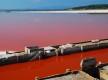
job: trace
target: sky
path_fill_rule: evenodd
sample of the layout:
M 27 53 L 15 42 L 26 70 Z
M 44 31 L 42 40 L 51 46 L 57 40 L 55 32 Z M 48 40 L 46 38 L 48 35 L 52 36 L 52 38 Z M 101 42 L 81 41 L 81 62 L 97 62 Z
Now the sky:
M 64 9 L 74 7 L 87 5 L 94 4 L 108 4 L 108 0 L 0 0 L 0 9 Z

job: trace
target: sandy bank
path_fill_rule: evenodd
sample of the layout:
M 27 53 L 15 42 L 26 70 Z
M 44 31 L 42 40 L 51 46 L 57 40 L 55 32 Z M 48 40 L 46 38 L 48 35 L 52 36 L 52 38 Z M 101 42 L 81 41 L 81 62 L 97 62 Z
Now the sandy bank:
M 26 13 L 24 12 L 29 13 L 88 13 L 89 15 L 89 13 L 93 14 L 97 13 L 98 14 L 107 14 L 108 13 L 108 9 L 106 10 L 76 10 L 64 11 L 20 11 L 22 12 Z

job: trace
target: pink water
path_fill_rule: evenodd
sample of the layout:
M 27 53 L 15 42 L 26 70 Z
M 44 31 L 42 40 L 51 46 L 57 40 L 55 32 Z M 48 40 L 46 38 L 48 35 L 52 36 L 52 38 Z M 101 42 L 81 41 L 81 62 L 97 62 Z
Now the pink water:
M 108 36 L 108 14 L 95 15 L 89 14 L 45 14 L 17 13 L 0 13 L 0 51 L 7 51 L 5 50 L 16 51 L 23 50 L 25 46 L 37 45 L 42 46 L 47 46 L 51 45 L 69 43 L 73 42 L 82 41 L 96 39 L 107 38 Z M 5 66 L 1 66 L 0 69 L 0 80 L 34 80 L 35 76 L 43 77 L 48 76 L 53 74 L 65 72 L 65 69 L 69 68 L 73 70 L 76 69 L 80 69 L 80 68 L 79 64 L 81 59 L 85 57 L 95 57 L 98 61 L 107 62 L 108 62 L 107 55 L 108 57 L 108 49 L 100 49 L 102 50 L 98 50 L 81 53 L 73 54 L 65 56 L 54 57 L 42 60 L 39 60 L 31 62 L 15 64 Z

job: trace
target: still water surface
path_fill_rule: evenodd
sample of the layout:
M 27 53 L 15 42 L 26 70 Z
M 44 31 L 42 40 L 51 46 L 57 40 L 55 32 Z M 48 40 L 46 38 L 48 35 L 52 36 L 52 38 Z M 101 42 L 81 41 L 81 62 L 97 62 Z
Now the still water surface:
M 16 51 L 23 50 L 25 46 L 37 45 L 42 46 L 47 46 L 51 45 L 68 43 L 80 41 L 90 40 L 94 39 L 107 38 L 108 36 L 108 14 L 100 14 L 96 15 L 90 14 L 45 14 L 25 13 L 0 13 L 0 51 L 5 51 L 7 50 L 12 51 Z M 108 57 L 108 49 L 100 49 L 102 50 L 98 50 L 81 53 L 73 54 L 65 56 L 54 57 L 42 60 L 39 60 L 31 62 L 15 64 L 5 66 L 1 66 L 0 69 L 0 80 L 34 80 L 35 76 L 43 77 L 46 76 L 54 74 L 59 73 L 65 72 L 65 69 L 69 68 L 73 70 L 78 69 L 80 69 L 79 64 L 81 59 L 87 57 L 95 57 L 98 61 L 107 62 L 108 62 L 107 55 Z

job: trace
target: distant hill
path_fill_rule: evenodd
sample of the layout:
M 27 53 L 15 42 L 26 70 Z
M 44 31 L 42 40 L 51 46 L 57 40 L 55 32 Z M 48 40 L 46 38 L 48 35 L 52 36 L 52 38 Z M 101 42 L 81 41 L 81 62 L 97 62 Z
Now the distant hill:
M 83 6 L 72 8 L 66 10 L 82 10 L 95 9 L 108 9 L 108 4 L 96 4 L 98 5 L 93 5 Z
M 83 6 L 77 7 L 65 9 L 48 9 L 44 10 L 34 9 L 16 9 L 4 10 L 0 10 L 0 12 L 7 12 L 7 13 L 11 12 L 15 12 L 18 11 L 16 12 L 23 11 L 63 11 L 68 10 L 66 11 L 71 10 L 89 10 L 93 9 L 91 10 L 96 9 L 108 9 L 108 4 L 95 4 L 97 5 L 93 5 Z

